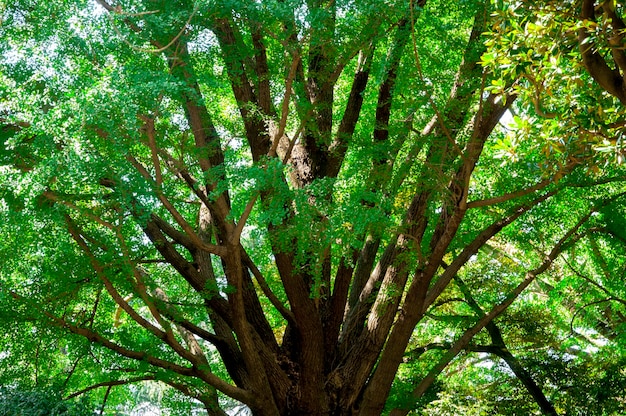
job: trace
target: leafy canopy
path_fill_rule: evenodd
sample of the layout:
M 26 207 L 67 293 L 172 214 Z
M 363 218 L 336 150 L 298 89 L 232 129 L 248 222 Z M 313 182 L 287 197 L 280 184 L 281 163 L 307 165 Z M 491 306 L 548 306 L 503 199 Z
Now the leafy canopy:
M 562 2 L 346 0 L 188 1 L 88 1 L 38 2 L 15 0 L 0 6 L 0 209 L 0 382 L 23 391 L 51 386 L 67 399 L 87 394 L 104 409 L 123 409 L 123 404 L 158 401 L 183 415 L 201 408 L 216 416 L 244 405 L 255 414 L 484 414 L 580 413 L 592 400 L 600 415 L 623 410 L 624 375 L 615 369 L 623 363 L 625 210 L 624 206 L 623 127 L 623 7 L 612 2 Z

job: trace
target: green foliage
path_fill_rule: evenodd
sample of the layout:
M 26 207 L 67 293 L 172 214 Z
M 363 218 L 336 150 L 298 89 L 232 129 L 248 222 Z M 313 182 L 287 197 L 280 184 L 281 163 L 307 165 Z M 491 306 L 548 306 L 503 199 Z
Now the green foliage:
M 79 401 L 63 401 L 57 391 L 49 389 L 37 389 L 27 390 L 11 387 L 4 387 L 0 389 L 0 415 L 5 416 L 85 416 L 94 414 L 95 409 L 93 404 L 89 403 L 85 397 Z
M 400 362 L 384 412 L 399 408 L 418 414 L 538 414 L 540 408 L 498 352 L 511 351 L 556 409 L 563 414 L 616 414 L 623 412 L 626 306 L 626 210 L 624 202 L 624 106 L 589 74 L 578 45 L 578 29 L 588 29 L 601 57 L 612 56 L 608 20 L 582 21 L 570 11 L 574 2 L 337 0 L 201 1 L 38 2 L 17 0 L 0 4 L 0 109 L 0 385 L 27 387 L 0 389 L 0 414 L 82 414 L 91 400 L 106 401 L 106 409 L 126 409 L 151 400 L 175 414 L 188 414 L 210 404 L 234 408 L 242 402 L 267 415 L 265 399 L 286 414 L 317 413 L 299 402 L 315 389 L 337 413 L 359 408 L 368 386 L 390 363 Z M 475 334 L 421 398 L 412 393 L 461 338 L 491 310 L 507 300 L 528 275 L 533 281 L 493 322 L 503 339 L 489 326 Z M 406 355 L 384 362 L 394 332 L 414 311 L 419 316 L 405 334 Z M 92 394 L 80 404 L 59 400 L 78 392 Z M 429 297 L 446 278 L 441 292 Z

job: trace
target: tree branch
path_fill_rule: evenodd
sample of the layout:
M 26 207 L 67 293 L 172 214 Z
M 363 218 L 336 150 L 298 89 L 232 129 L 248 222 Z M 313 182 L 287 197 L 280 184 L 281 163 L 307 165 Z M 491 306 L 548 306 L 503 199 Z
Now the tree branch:
M 164 206 L 184 231 L 186 235 L 197 248 L 222 257 L 226 252 L 225 247 L 205 243 L 201 240 L 193 229 L 180 213 L 163 193 L 162 190 L 156 189 L 155 192 L 158 198 Z M 151 175 L 141 163 L 131 155 L 128 155 L 127 158 L 143 177 L 152 182 L 154 181 Z
M 465 331 L 463 335 L 455 342 L 453 346 L 440 360 L 420 383 L 413 392 L 413 397 L 417 398 L 421 397 L 452 359 L 463 349 L 467 346 L 473 337 L 492 321 L 509 307 L 514 301 L 538 276 L 546 271 L 563 251 L 572 244 L 582 238 L 584 234 L 577 234 L 578 230 L 588 221 L 592 214 L 602 207 L 610 203 L 626 194 L 626 192 L 614 196 L 595 206 L 585 215 L 560 239 L 538 267 L 526 273 L 525 278 L 512 292 L 506 299 L 492 308 L 490 312 L 486 314 L 473 326 Z M 393 415 L 403 415 L 407 413 L 397 413 Z
M 271 290 L 263 275 L 256 265 L 252 260 L 247 252 L 242 246 L 241 246 L 243 262 L 250 270 L 257 281 L 263 293 L 277 310 L 290 324 L 295 325 L 296 322 L 293 313 L 288 309 L 282 303 Z
M 595 25 L 595 0 L 583 0 L 581 11 L 581 18 L 583 25 L 578 31 L 578 38 L 579 48 L 583 62 L 589 73 L 601 87 L 614 96 L 619 99 L 622 104 L 626 104 L 626 87 L 623 78 L 617 69 L 611 69 L 605 60 L 598 52 L 597 46 L 591 37 L 591 28 L 585 26 Z
M 109 387 L 130 384 L 142 381 L 147 381 L 156 380 L 156 376 L 142 376 L 123 380 L 115 380 L 97 383 L 88 387 L 73 393 L 67 396 L 64 400 L 68 400 L 79 396 L 93 390 L 103 387 Z
M 533 186 L 499 196 L 486 199 L 482 200 L 471 201 L 467 203 L 467 208 L 469 209 L 488 206 L 495 205 L 501 203 L 506 202 L 513 199 L 519 198 L 532 193 L 536 191 L 544 188 L 553 182 L 553 178 L 549 178 L 541 181 L 534 185 Z

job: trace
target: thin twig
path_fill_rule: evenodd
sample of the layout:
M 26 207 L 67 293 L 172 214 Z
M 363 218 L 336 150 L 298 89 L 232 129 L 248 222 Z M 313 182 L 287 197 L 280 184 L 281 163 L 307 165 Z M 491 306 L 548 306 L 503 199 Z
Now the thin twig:
M 134 383 L 141 381 L 156 380 L 155 376 L 144 376 L 123 380 L 114 380 L 95 384 L 83 389 L 73 393 L 67 396 L 64 400 L 68 400 L 79 396 L 93 390 L 97 389 L 101 387 L 109 387 Z
M 166 50 L 179 40 L 186 30 L 191 21 L 199 9 L 200 4 L 197 3 L 189 17 L 177 35 L 168 43 L 164 46 L 153 49 L 137 47 L 126 40 L 124 36 L 116 25 L 111 14 L 108 16 L 114 30 L 122 40 L 126 44 L 132 49 L 139 52 L 148 53 L 160 53 Z M 119 8 L 115 8 L 108 4 L 102 0 L 96 0 L 110 12 L 128 16 L 132 14 L 123 13 Z M 144 12 L 136 15 L 155 13 L 153 12 Z

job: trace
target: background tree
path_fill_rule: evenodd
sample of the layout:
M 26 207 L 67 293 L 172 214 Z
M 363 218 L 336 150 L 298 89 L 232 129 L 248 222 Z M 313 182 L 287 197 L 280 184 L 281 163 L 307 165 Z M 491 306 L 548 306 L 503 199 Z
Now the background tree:
M 601 146 L 616 147 L 594 127 L 612 124 L 621 114 L 613 96 L 601 97 L 613 113 L 586 111 L 600 94 L 594 81 L 552 49 L 548 54 L 545 31 L 523 39 L 518 29 L 529 30 L 531 13 L 520 15 L 507 4 L 478 1 L 271 1 L 257 2 L 123 1 L 112 3 L 102 0 L 53 3 L 15 1 L 4 5 L 2 28 L 2 136 L 0 313 L 5 330 L 2 378 L 61 379 L 67 397 L 90 391 L 115 404 L 115 386 L 157 381 L 202 404 L 209 414 L 222 414 L 231 401 L 246 404 L 254 414 L 380 414 L 385 409 L 401 415 L 416 407 L 439 373 L 462 351 L 482 351 L 502 357 L 544 411 L 558 412 L 555 395 L 541 387 L 547 377 L 506 350 L 525 343 L 529 334 L 512 323 L 521 314 L 540 315 L 529 287 L 568 293 L 553 270 L 567 260 L 583 293 L 610 297 L 609 307 L 620 306 L 618 288 L 603 282 L 612 269 L 624 266 L 608 254 L 624 218 L 610 214 L 623 207 L 623 167 L 608 162 Z M 497 126 L 508 109 L 516 113 L 512 124 Z M 412 392 L 399 402 L 396 392 L 405 390 L 408 373 Z M 602 322 L 585 313 L 585 330 Z M 575 309 L 582 297 L 554 304 Z M 557 77 L 559 68 L 574 68 L 576 75 Z M 619 307 L 609 325 L 620 326 Z M 509 309 L 523 292 L 522 305 Z M 582 322 L 582 311 L 571 316 Z
M 7 415 L 40 416 L 83 416 L 87 414 L 94 414 L 94 409 L 88 403 L 84 395 L 81 401 L 67 402 L 69 401 L 63 401 L 58 391 L 42 390 L 22 390 L 14 388 L 3 387 L 0 391 L 0 414 Z

